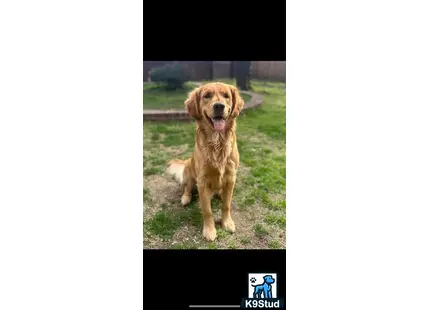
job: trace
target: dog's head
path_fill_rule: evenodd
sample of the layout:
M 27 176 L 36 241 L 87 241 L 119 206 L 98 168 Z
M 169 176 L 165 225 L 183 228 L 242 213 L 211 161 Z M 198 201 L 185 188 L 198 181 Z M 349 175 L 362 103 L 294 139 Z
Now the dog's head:
M 271 275 L 267 275 L 263 277 L 263 278 L 265 282 L 265 283 L 270 284 L 274 283 L 275 281 Z
M 240 97 L 238 89 L 234 86 L 217 82 L 206 84 L 197 88 L 190 93 L 188 98 L 185 102 L 186 109 L 191 116 L 204 125 L 209 128 L 216 131 L 224 131 L 227 123 L 231 121 L 237 117 L 242 109 L 244 103 L 242 98 Z

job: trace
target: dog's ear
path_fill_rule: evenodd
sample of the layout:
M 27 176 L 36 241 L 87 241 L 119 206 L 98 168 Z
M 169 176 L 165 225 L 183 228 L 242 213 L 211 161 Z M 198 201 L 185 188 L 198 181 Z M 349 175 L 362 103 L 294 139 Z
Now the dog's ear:
M 185 104 L 188 114 L 197 120 L 201 120 L 200 105 L 200 88 L 197 88 L 190 92 Z
M 231 116 L 232 118 L 236 118 L 240 113 L 243 107 L 244 103 L 244 102 L 239 93 L 238 89 L 234 86 L 230 85 L 230 87 L 232 95 L 232 100 L 233 102 Z

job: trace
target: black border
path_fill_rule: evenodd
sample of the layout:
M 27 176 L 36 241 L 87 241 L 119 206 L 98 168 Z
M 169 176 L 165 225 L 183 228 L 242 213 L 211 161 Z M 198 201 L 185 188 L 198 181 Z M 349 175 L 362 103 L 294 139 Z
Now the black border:
M 278 298 L 285 298 L 284 293 L 286 289 L 286 250 L 144 250 L 144 305 L 153 301 L 157 303 L 157 309 L 162 305 L 167 306 L 168 309 L 187 308 L 191 305 L 240 305 L 243 298 L 248 298 L 248 273 L 277 273 L 277 284 Z
M 190 2 L 178 1 L 167 2 L 151 0 L 143 3 L 143 59 L 157 61 L 178 60 L 189 61 L 210 60 L 230 61 L 237 60 L 249 60 L 286 61 L 286 1 L 268 1 L 256 3 L 245 1 Z
M 281 60 L 286 61 L 286 5 L 285 1 L 256 3 L 241 1 L 193 2 L 161 2 L 144 0 L 143 49 L 143 61 L 153 61 L 186 60 L 190 61 L 209 60 Z M 219 305 L 239 305 L 242 299 L 247 297 L 248 273 L 259 272 L 278 273 L 278 298 L 284 298 L 286 270 L 286 250 L 149 250 L 143 249 L 143 272 L 144 286 L 143 299 L 145 308 L 151 304 L 157 308 L 165 307 L 169 309 L 188 308 L 190 304 Z

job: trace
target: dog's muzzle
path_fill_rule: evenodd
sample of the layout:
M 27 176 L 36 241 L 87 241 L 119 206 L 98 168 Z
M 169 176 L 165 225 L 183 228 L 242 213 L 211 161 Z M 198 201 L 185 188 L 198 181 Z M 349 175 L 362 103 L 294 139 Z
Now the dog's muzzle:
M 223 116 L 224 115 L 225 105 L 221 103 L 216 103 L 213 105 L 213 109 L 214 115 L 215 117 L 219 116 Z

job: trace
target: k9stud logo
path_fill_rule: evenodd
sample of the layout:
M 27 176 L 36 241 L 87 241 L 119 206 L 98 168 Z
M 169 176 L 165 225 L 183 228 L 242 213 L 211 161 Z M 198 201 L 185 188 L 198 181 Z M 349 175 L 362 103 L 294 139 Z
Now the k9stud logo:
M 243 298 L 241 305 L 242 308 L 283 308 L 283 299 L 278 298 L 277 284 L 278 278 L 276 273 L 248 273 L 248 298 Z

